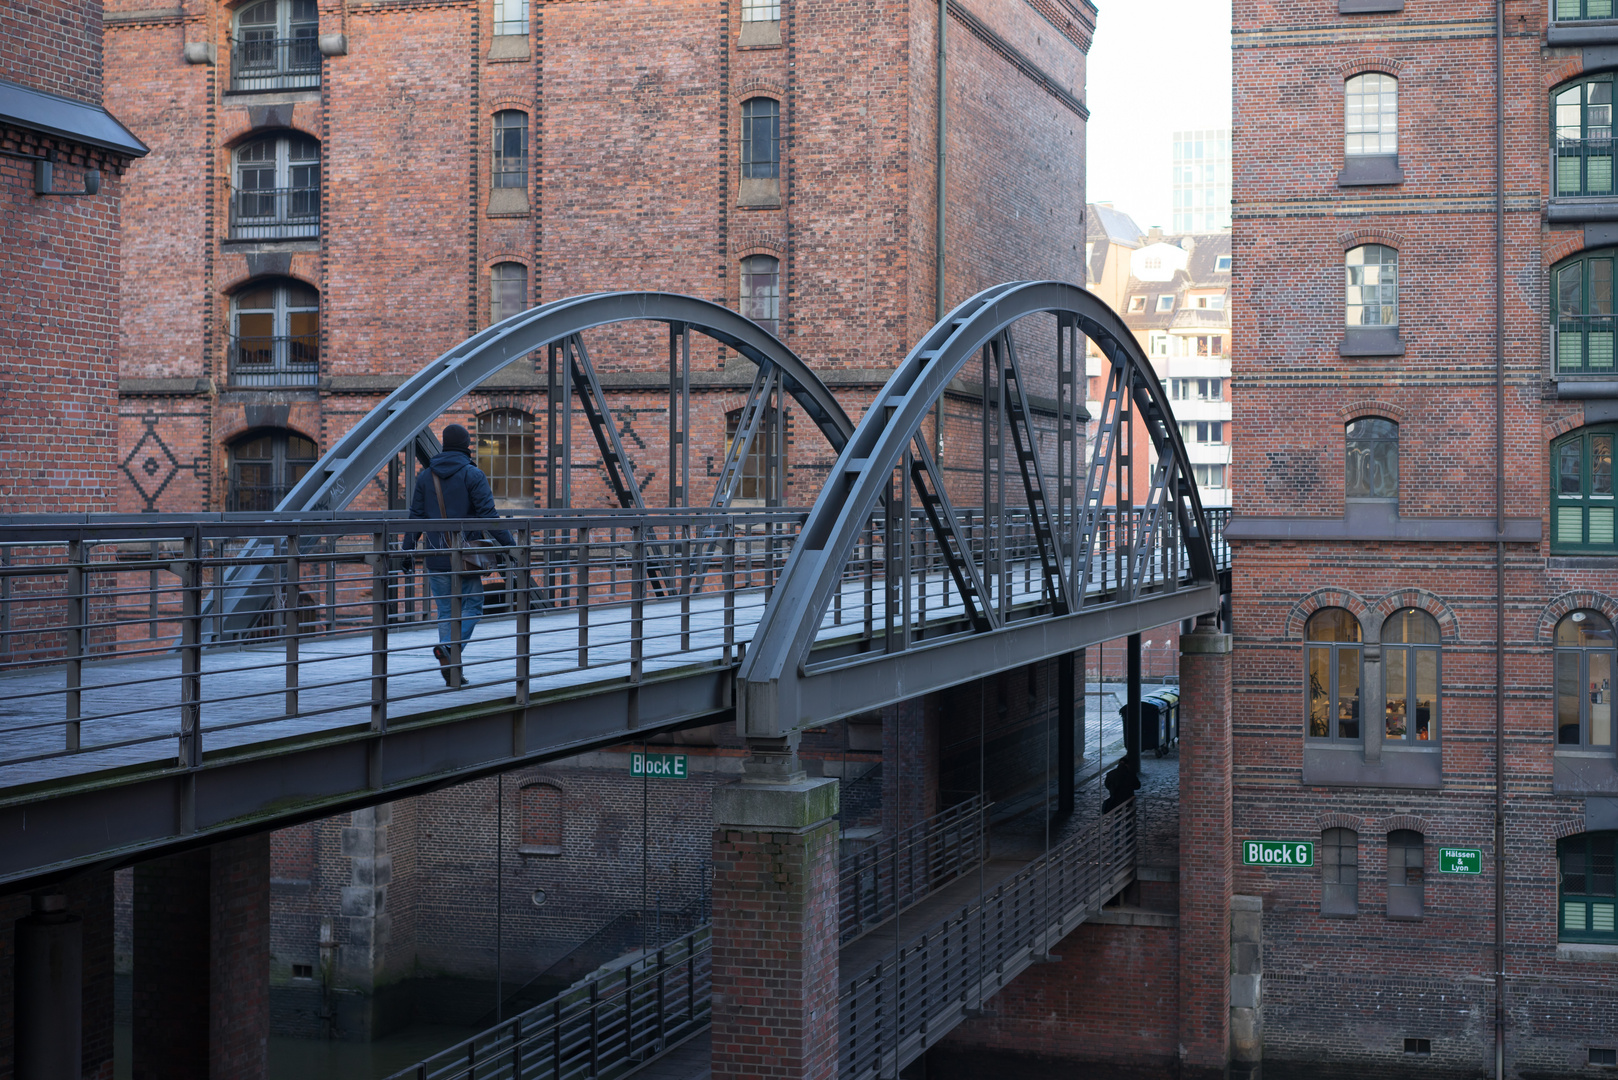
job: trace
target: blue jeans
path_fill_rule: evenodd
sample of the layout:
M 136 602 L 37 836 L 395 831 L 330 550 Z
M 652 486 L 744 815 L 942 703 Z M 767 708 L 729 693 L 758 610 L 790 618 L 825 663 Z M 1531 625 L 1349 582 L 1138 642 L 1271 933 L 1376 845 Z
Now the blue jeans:
M 476 571 L 470 571 L 461 575 L 461 626 L 460 641 L 463 645 L 471 639 L 475 627 L 483 611 L 484 593 L 482 578 Z M 448 644 L 452 637 L 452 622 L 451 573 L 428 573 L 429 588 L 436 605 L 440 643 Z

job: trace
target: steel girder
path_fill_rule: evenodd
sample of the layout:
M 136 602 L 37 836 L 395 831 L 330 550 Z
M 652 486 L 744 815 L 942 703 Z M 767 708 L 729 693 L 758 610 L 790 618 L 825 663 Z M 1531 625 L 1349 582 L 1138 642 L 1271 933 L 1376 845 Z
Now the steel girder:
M 771 597 L 738 674 L 738 722 L 744 736 L 773 739 L 802 728 L 1025 664 L 1126 633 L 1217 610 L 1219 599 L 1217 572 L 1193 472 L 1164 390 L 1143 351 L 1119 315 L 1088 290 L 1058 281 L 1023 281 L 993 286 L 962 303 L 932 328 L 899 365 L 860 422 L 820 493 Z M 1072 609 L 1056 605 L 1042 617 L 1004 624 L 979 618 L 965 639 L 894 647 L 809 671 L 810 649 L 846 564 L 918 437 L 922 424 L 949 385 L 982 350 L 1010 346 L 1000 335 L 1021 318 L 1051 313 L 1095 342 L 1111 364 L 1109 402 L 1114 411 L 1100 419 L 1113 437 L 1105 449 L 1098 445 L 1085 489 L 1074 503 L 1072 541 L 1062 555 Z M 1130 556 L 1130 583 L 1107 603 L 1085 606 L 1092 544 L 1121 427 L 1130 427 L 1129 405 L 1141 416 L 1161 462 L 1138 531 L 1132 525 L 1125 550 L 1137 553 L 1162 527 L 1162 511 L 1171 511 L 1190 564 L 1190 587 L 1171 586 L 1165 595 L 1143 596 L 1139 583 L 1146 557 Z M 1120 504 L 1127 507 L 1129 494 L 1120 483 Z
M 575 296 L 545 304 L 504 320 L 467 339 L 422 368 L 338 439 L 276 508 L 278 513 L 315 513 L 341 510 L 404 448 L 412 445 L 419 455 L 437 451 L 437 441 L 428 427 L 448 408 L 512 362 L 545 346 L 574 339 L 585 330 L 616 323 L 646 321 L 667 323 L 673 331 L 695 330 L 734 350 L 773 377 L 771 383 L 792 396 L 835 451 L 842 452 L 855 427 L 825 383 L 800 357 L 757 323 L 715 303 L 689 296 L 657 292 L 609 292 Z M 224 616 L 213 623 L 224 636 L 247 629 L 271 597 L 264 580 L 275 571 L 262 565 L 234 574 L 217 595 Z M 267 548 L 260 554 L 267 558 L 276 554 Z

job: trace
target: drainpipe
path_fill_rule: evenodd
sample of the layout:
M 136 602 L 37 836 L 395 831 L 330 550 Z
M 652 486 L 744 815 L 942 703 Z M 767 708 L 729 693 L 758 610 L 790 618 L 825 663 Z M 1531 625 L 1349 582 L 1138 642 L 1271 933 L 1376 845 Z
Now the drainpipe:
M 1495 808 L 1494 818 L 1495 876 L 1495 1080 L 1505 1080 L 1505 840 L 1505 729 L 1504 722 L 1506 614 L 1505 607 L 1505 422 L 1505 220 L 1505 105 L 1504 100 L 1505 0 L 1496 0 L 1497 23 L 1495 68 L 1496 82 L 1496 291 L 1495 392 L 1496 414 L 1495 437 L 1496 595 Z
M 935 180 L 936 189 L 935 208 L 935 322 L 942 319 L 945 309 L 946 174 L 946 78 L 947 0 L 939 0 L 938 11 L 936 71 Z M 941 393 L 935 405 L 935 439 L 934 456 L 941 466 L 944 449 L 943 426 L 944 419 L 943 398 Z

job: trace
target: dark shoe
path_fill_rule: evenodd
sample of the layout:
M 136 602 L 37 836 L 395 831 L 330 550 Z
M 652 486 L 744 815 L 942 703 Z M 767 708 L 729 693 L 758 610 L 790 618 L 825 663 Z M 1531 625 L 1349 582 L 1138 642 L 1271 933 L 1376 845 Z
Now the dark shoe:
M 449 651 L 443 644 L 432 646 L 433 655 L 440 665 L 441 674 L 447 686 L 453 687 L 451 672 Z

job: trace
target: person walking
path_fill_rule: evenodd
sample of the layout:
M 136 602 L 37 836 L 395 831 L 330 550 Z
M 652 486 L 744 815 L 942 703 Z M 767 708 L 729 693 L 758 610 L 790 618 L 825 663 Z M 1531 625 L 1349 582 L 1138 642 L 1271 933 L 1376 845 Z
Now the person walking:
M 470 685 L 462 670 L 461 652 L 472 635 L 483 610 L 484 594 L 482 576 L 485 571 L 472 566 L 466 549 L 483 536 L 482 531 L 466 533 L 425 532 L 425 565 L 437 615 L 439 644 L 432 647 L 446 685 L 452 688 Z M 442 450 L 416 478 L 410 507 L 409 518 L 497 518 L 490 482 L 472 460 L 469 432 L 463 425 L 451 423 L 442 430 Z M 449 552 L 454 545 L 463 550 L 463 567 L 460 577 L 460 625 L 458 642 L 453 631 L 452 563 Z M 508 548 L 514 544 L 511 532 L 498 528 L 489 530 L 495 540 Z M 404 551 L 414 552 L 420 532 L 407 532 L 403 539 Z M 414 569 L 414 555 L 407 556 L 403 567 L 408 572 Z

